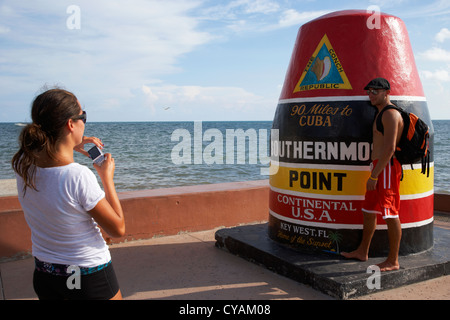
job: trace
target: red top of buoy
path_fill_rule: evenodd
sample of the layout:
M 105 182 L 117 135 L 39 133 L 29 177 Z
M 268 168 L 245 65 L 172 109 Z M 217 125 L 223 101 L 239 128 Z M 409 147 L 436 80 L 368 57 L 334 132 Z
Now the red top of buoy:
M 391 95 L 398 96 L 416 96 L 425 97 L 417 70 L 406 27 L 400 18 L 380 12 L 369 12 L 357 10 L 347 10 L 330 13 L 309 22 L 300 27 L 280 98 L 284 99 L 310 97 L 353 96 L 365 95 L 364 88 L 371 79 L 379 77 L 387 78 L 391 85 Z

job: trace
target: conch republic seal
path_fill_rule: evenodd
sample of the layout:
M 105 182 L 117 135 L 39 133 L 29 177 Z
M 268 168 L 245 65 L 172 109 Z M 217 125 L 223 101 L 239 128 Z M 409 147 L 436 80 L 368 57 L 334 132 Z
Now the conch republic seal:
M 365 11 L 351 11 L 332 12 L 300 27 L 274 118 L 273 127 L 276 137 L 272 137 L 271 146 L 272 159 L 271 163 L 269 215 L 269 237 L 277 242 L 302 250 L 310 249 L 337 253 L 356 249 L 362 239 L 363 215 L 361 211 L 367 180 L 370 174 L 372 131 L 372 126 L 377 110 L 371 105 L 364 88 L 370 80 L 379 77 L 387 78 L 391 85 L 391 101 L 409 112 L 413 112 L 429 125 L 431 157 L 433 146 L 433 128 L 422 86 L 416 67 L 407 31 L 403 21 L 397 17 L 382 13 L 375 17 Z M 400 190 L 401 206 L 399 216 L 402 227 L 400 255 L 420 252 L 433 247 L 433 158 L 429 175 L 421 174 L 421 164 L 404 165 Z M 377 228 L 370 249 L 370 256 L 387 255 L 389 248 L 386 223 L 380 215 L 377 219 Z M 368 22 L 375 18 L 380 20 L 376 28 Z

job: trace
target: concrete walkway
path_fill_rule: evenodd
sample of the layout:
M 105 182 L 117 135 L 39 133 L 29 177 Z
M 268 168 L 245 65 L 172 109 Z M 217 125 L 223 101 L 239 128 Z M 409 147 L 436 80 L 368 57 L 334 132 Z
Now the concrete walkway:
M 226 300 L 315 299 L 331 300 L 332 298 L 309 287 L 279 275 L 215 247 L 214 230 L 123 243 L 111 246 L 111 254 L 124 299 L 129 300 L 153 299 Z M 37 299 L 32 287 L 32 275 L 34 267 L 34 260 L 30 258 L 22 260 L 0 263 L 1 280 L 0 291 L 0 299 Z M 391 290 L 378 292 L 359 298 L 360 299 L 419 299 L 423 300 L 434 299 L 450 300 L 450 275 Z M 442 219 L 436 218 L 435 225 L 450 230 L 450 223 L 447 216 Z

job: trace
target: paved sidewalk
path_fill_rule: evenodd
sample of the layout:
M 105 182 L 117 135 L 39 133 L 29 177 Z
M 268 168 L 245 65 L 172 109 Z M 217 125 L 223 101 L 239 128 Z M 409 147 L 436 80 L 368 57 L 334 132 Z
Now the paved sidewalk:
M 130 300 L 145 299 L 227 300 L 254 299 L 260 300 L 279 299 L 318 299 L 331 300 L 332 298 L 315 290 L 308 286 L 298 283 L 215 247 L 214 236 L 216 229 L 202 232 L 190 233 L 125 243 L 111 246 L 111 254 L 124 299 Z M 1 280 L 0 291 L 0 298 L 13 299 L 36 299 L 32 286 L 32 277 L 34 262 L 32 257 L 24 260 L 0 263 Z M 450 299 L 450 275 L 387 291 L 376 292 L 358 299 L 422 299 Z M 435 225 L 450 230 L 450 221 L 436 220 Z

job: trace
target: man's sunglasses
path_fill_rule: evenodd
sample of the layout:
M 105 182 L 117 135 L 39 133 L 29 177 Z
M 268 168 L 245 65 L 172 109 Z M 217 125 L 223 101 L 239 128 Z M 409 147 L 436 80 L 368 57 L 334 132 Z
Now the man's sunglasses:
M 82 120 L 85 124 L 87 120 L 87 116 L 86 111 L 83 111 L 82 114 L 77 117 L 73 118 L 73 120 Z
M 377 95 L 380 91 L 380 90 L 384 90 L 382 89 L 377 90 L 373 89 L 371 89 L 367 90 L 367 92 L 368 96 L 371 92 L 373 95 Z

